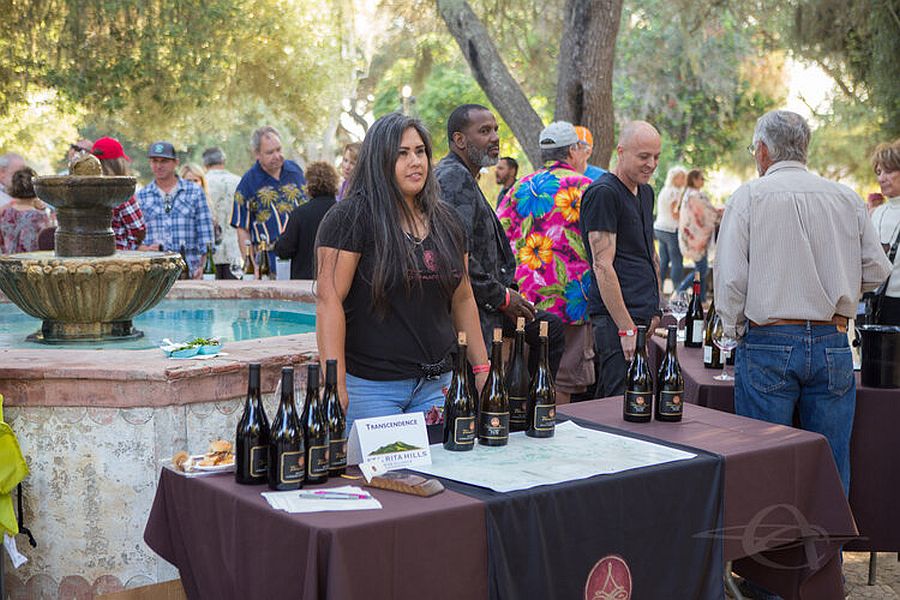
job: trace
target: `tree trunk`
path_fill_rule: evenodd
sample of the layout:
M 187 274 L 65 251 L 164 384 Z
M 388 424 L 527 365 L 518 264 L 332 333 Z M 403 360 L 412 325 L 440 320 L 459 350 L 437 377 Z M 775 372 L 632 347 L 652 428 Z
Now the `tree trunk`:
M 615 146 L 614 117 L 612 94 L 613 69 L 616 41 L 620 24 L 623 0 L 567 0 L 564 29 L 559 56 L 555 118 L 590 128 L 593 135 L 594 149 L 590 162 L 607 169 L 612 150 Z
M 541 166 L 538 138 L 543 126 L 541 119 L 509 72 L 487 31 L 466 0 L 436 0 L 438 10 L 465 57 L 477 82 L 514 134 L 532 165 Z M 618 3 L 621 8 L 621 0 L 609 0 Z

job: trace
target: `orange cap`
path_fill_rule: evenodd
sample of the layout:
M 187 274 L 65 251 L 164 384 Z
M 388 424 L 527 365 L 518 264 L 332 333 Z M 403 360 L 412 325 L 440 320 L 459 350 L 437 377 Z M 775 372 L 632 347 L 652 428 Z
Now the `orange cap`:
M 592 134 L 589 129 L 583 126 L 575 126 L 575 130 L 579 140 L 589 145 L 589 146 L 593 146 L 593 138 Z

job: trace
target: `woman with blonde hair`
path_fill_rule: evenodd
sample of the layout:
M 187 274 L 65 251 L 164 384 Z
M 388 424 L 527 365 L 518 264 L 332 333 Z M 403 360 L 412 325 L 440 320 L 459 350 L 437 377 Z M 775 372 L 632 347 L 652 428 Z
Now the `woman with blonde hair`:
M 683 260 L 678 241 L 679 217 L 679 208 L 685 187 L 686 179 L 686 169 L 681 166 L 675 166 L 668 170 L 665 184 L 657 198 L 656 212 L 657 216 L 654 225 L 654 231 L 659 244 L 660 272 L 660 288 L 669 274 L 676 287 L 681 280 L 683 272 Z
M 900 325 L 900 255 L 900 202 L 900 138 L 892 142 L 880 144 L 876 149 L 872 157 L 873 167 L 885 201 L 871 213 L 872 222 L 888 257 L 893 263 L 892 271 L 884 285 L 875 292 L 878 306 L 877 311 L 873 316 L 876 323 L 887 325 Z

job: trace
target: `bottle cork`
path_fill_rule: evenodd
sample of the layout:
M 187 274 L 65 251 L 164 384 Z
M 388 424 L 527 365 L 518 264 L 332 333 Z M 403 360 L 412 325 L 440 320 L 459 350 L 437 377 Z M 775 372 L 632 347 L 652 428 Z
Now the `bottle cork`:
M 541 322 L 540 320 L 539 331 L 539 335 L 542 337 L 547 337 L 548 335 L 548 328 L 549 326 L 547 321 L 543 320 Z
M 495 328 L 493 331 L 493 341 L 496 342 L 502 342 L 502 329 L 500 328 Z
M 524 331 L 525 325 L 525 318 L 523 317 L 518 317 L 516 323 L 516 329 L 519 331 Z
M 466 345 L 467 343 L 467 337 L 465 332 L 460 331 L 459 333 L 458 331 L 458 344 L 461 345 Z

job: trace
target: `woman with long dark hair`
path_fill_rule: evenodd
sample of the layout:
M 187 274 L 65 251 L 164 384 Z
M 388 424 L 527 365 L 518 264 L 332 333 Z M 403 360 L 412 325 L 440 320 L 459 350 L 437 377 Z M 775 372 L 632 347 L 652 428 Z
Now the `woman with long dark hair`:
M 317 247 L 317 338 L 320 360 L 337 359 L 339 392 L 347 410 L 348 429 L 354 419 L 425 410 L 444 402 L 443 391 L 449 383 L 456 330 L 467 332 L 469 360 L 475 366 L 477 384 L 480 389 L 486 377 L 487 354 L 482 338 L 477 309 L 468 276 L 465 232 L 454 211 L 442 202 L 431 170 L 432 146 L 429 134 L 420 121 L 394 112 L 373 123 L 364 140 L 350 185 L 343 200 L 330 209 L 319 229 Z

